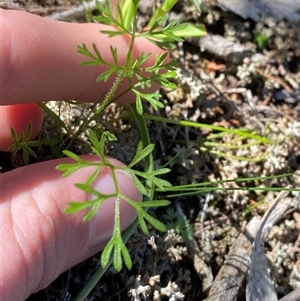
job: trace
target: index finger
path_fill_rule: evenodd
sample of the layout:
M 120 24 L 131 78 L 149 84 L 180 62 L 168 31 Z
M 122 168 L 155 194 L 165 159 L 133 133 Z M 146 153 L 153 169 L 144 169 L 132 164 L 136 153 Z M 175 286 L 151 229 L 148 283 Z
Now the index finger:
M 129 47 L 129 36 L 119 36 L 111 38 L 99 31 L 112 28 L 99 24 L 82 24 L 59 22 L 29 14 L 25 12 L 0 10 L 0 29 L 2 36 L 0 58 L 2 79 L 1 77 L 0 105 L 27 103 L 55 100 L 63 100 L 74 99 L 89 102 L 96 102 L 105 91 L 111 87 L 113 78 L 105 84 L 96 82 L 96 78 L 106 70 L 104 66 L 82 67 L 79 63 L 86 58 L 77 52 L 77 46 L 85 43 L 90 50 L 94 42 L 105 60 L 112 61 L 110 50 L 110 45 L 117 48 L 120 66 L 125 62 L 126 52 Z M 138 57 L 141 52 L 152 53 L 149 63 L 155 62 L 155 55 L 162 51 L 145 39 L 139 38 L 134 46 L 133 56 Z

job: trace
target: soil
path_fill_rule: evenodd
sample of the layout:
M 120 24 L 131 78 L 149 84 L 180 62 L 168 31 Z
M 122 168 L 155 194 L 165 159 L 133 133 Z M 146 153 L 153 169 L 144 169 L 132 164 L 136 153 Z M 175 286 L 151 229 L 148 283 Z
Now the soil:
M 258 21 L 243 18 L 231 12 L 224 11 L 212 1 L 207 1 L 201 14 L 192 6 L 192 1 L 179 1 L 172 11 L 171 18 L 180 17 L 183 21 L 204 23 L 210 38 L 188 40 L 178 46 L 171 54 L 179 63 L 176 90 L 161 89 L 165 108 L 154 114 L 171 119 L 191 121 L 229 129 L 247 129 L 269 139 L 272 143 L 260 142 L 248 136 L 242 139 L 233 132 L 220 135 L 216 128 L 200 127 L 186 127 L 148 120 L 152 143 L 156 145 L 154 157 L 156 166 L 160 167 L 168 162 L 172 171 L 166 178 L 174 185 L 226 181 L 239 178 L 253 178 L 247 181 L 234 181 L 217 185 L 231 190 L 217 190 L 211 185 L 204 192 L 178 197 L 166 193 L 156 196 L 169 199 L 173 202 L 169 209 L 154 210 L 150 213 L 167 224 L 170 230 L 165 235 L 150 228 L 149 237 L 137 229 L 127 244 L 134 263 L 132 270 L 123 269 L 119 274 L 111 266 L 86 300 L 206 300 L 246 300 L 247 272 L 257 281 L 256 271 L 266 262 L 270 276 L 269 280 L 278 299 L 286 295 L 300 286 L 300 192 L 292 192 L 282 197 L 279 213 L 264 238 L 263 252 L 256 253 L 255 257 L 241 251 L 241 239 L 251 250 L 256 231 L 250 239 L 244 231 L 254 217 L 262 217 L 282 190 L 287 187 L 300 188 L 300 23 L 278 20 L 267 17 Z M 64 273 L 45 289 L 31 296 L 26 300 L 72 300 L 99 266 L 99 253 L 92 258 Z M 77 5 L 76 1 L 47 0 L 33 1 L 12 1 L 3 0 L 0 4 L 4 9 L 19 9 L 43 16 L 48 16 L 70 10 Z M 105 127 L 119 135 L 122 152 L 126 151 L 126 157 L 122 158 L 120 150 L 115 144 L 111 145 L 110 154 L 126 163 L 132 154 L 138 141 L 138 132 L 130 121 L 116 130 L 109 118 L 103 119 Z M 244 254 L 246 269 L 237 274 L 228 272 L 227 279 L 222 270 L 233 257 L 235 248 L 238 255 Z M 0 165 L 4 172 L 22 165 L 21 157 L 0 153 Z M 146 23 L 151 12 L 152 1 L 142 1 L 140 8 L 140 27 Z M 48 115 L 41 134 L 48 137 L 57 132 L 57 125 Z M 65 109 L 71 124 L 83 109 L 77 105 L 66 104 Z M 44 159 L 51 159 L 51 147 L 42 149 Z M 124 109 L 114 106 L 109 110 L 113 114 L 120 114 Z M 236 287 L 236 297 L 229 296 L 230 285 Z M 84 14 L 76 17 L 75 22 L 84 22 Z M 73 145 L 73 150 L 79 149 L 80 140 Z M 243 51 L 235 52 L 236 47 L 242 47 Z M 214 47 L 209 47 L 209 41 L 214 41 Z M 253 249 L 261 245 L 256 240 Z M 55 104 L 49 104 L 54 111 Z M 262 188 L 256 191 L 250 187 Z M 233 264 L 237 264 L 238 260 L 234 259 Z

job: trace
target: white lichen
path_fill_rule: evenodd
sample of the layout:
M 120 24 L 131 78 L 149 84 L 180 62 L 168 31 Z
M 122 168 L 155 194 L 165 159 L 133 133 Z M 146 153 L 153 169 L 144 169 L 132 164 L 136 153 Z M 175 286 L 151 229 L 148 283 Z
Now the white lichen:
M 132 287 L 128 292 L 128 296 L 129 295 L 131 300 L 134 301 L 139 301 L 146 300 L 146 299 L 150 294 L 152 290 L 150 285 L 143 285 L 141 282 L 141 275 L 139 275 L 134 279 Z M 131 277 L 130 281 L 132 281 L 133 277 Z

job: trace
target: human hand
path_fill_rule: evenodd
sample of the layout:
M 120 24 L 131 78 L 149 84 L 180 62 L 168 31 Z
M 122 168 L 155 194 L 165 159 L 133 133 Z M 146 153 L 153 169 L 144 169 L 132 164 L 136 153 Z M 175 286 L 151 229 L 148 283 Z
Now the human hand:
M 0 246 L 0 300 L 5 301 L 24 300 L 32 293 L 45 287 L 64 271 L 91 256 L 103 248 L 113 231 L 114 199 L 106 201 L 93 219 L 87 223 L 82 222 L 83 214 L 65 215 L 64 210 L 70 200 L 85 201 L 88 197 L 85 193 L 75 187 L 73 183 L 84 182 L 90 174 L 90 169 L 82 169 L 67 178 L 61 178 L 61 173 L 55 170 L 56 165 L 69 161 L 68 159 L 58 159 L 20 168 L 0 175 L 0 213 L 1 217 Z M 54 21 L 22 12 L 0 10 L 1 52 L 0 51 L 1 75 L 0 106 L 0 133 L 0 150 L 6 150 L 12 142 L 10 126 L 20 133 L 25 130 L 30 121 L 33 126 L 33 137 L 38 133 L 42 123 L 42 112 L 35 103 L 39 101 L 73 99 L 91 102 L 97 101 L 100 95 L 110 87 L 111 83 L 96 83 L 95 78 L 105 70 L 102 66 L 92 67 L 82 67 L 78 64 L 84 59 L 76 51 L 78 45 L 96 43 L 106 61 L 111 59 L 109 44 L 117 48 L 120 61 L 124 61 L 129 40 L 124 37 L 109 38 L 99 32 L 105 26 L 97 24 L 74 24 Z M 139 201 L 142 197 L 127 174 L 119 172 L 117 176 L 118 184 L 123 194 L 132 199 Z M 96 188 L 103 193 L 110 193 L 115 190 L 110 173 L 104 169 L 97 180 Z M 129 226 L 135 218 L 135 212 L 125 201 L 121 206 L 121 224 L 123 229 Z M 143 49 L 155 54 L 160 52 L 156 47 L 145 40 L 136 40 L 134 52 L 138 56 Z M 112 164 L 122 164 L 115 160 L 111 159 Z M 93 156 L 85 156 L 93 160 L 97 159 Z M 154 56 L 150 63 L 154 62 Z

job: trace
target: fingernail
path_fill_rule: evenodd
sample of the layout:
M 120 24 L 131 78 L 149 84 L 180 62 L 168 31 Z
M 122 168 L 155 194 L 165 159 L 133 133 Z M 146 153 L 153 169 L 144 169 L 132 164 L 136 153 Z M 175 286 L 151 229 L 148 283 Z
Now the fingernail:
M 115 196 L 104 201 L 100 206 L 94 217 L 90 220 L 89 239 L 89 249 L 99 246 L 101 246 L 111 238 L 114 229 L 115 209 Z M 119 189 L 123 195 L 136 201 L 141 201 L 142 197 L 135 186 L 130 175 L 123 171 L 116 171 L 116 177 Z M 93 187 L 95 189 L 104 194 L 116 193 L 115 185 L 111 173 L 108 172 L 101 176 Z M 125 201 L 121 199 L 120 210 L 121 229 L 123 230 L 129 226 L 134 220 L 136 216 L 135 210 Z M 90 196 L 90 200 L 95 197 Z

